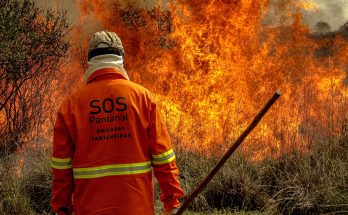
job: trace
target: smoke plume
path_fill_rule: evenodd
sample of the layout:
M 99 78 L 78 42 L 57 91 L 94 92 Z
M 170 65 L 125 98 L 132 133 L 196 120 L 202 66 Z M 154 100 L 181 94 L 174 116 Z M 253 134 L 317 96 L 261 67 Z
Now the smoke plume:
M 329 1 L 325 0 L 313 0 L 313 2 L 316 6 L 317 8 L 313 10 L 306 11 L 304 10 L 302 11 L 304 20 L 305 24 L 306 23 L 314 30 L 317 23 L 322 22 L 326 22 L 332 28 L 330 29 L 334 31 L 336 30 L 346 22 L 347 22 L 348 18 L 348 0 L 333 0 Z

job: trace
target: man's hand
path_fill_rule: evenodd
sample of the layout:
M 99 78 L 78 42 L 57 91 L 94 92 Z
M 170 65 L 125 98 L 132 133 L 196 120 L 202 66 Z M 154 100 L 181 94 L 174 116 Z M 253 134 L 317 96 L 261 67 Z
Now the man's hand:
M 71 212 L 71 209 L 63 207 L 61 208 L 59 208 L 58 213 L 57 211 L 56 215 L 73 215 L 74 214 L 72 210 Z
M 163 211 L 162 215 L 175 215 L 179 209 L 179 206 L 178 208 L 174 208 L 170 211 Z

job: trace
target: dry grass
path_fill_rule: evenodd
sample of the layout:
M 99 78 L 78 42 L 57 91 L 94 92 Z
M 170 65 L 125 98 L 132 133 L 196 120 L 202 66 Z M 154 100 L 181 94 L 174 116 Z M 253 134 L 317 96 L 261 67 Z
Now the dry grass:
M 244 158 L 237 154 L 232 157 L 204 191 L 192 204 L 191 210 L 199 212 L 201 211 L 226 210 L 258 211 L 267 214 L 348 214 L 348 139 L 346 135 L 342 135 L 340 138 L 327 140 L 313 144 L 307 153 L 301 153 L 295 150 L 290 152 L 283 153 L 278 159 L 268 159 L 258 162 L 253 162 Z M 204 177 L 217 161 L 217 159 L 211 158 L 206 158 L 185 152 L 186 155 L 178 155 L 179 158 L 178 163 L 180 167 L 183 186 L 186 190 L 192 190 L 195 185 Z
M 26 150 L 28 151 L 14 155 L 8 156 L 0 160 L 0 215 L 20 215 L 49 214 L 53 214 L 49 204 L 51 193 L 51 182 L 50 165 L 49 152 L 42 150 L 38 151 Z
M 345 134 L 341 137 L 336 139 L 329 139 L 313 145 L 305 155 L 296 151 L 284 153 L 277 159 L 268 159 L 258 162 L 253 162 L 237 154 L 233 156 L 203 192 L 196 198 L 187 214 L 236 214 L 246 215 L 273 214 L 348 214 L 348 139 Z M 0 214 L 8 215 L 35 214 L 53 214 L 49 206 L 51 183 L 49 153 L 43 150 L 39 151 L 27 150 L 17 156 L 13 155 L 0 160 Z M 181 172 L 180 179 L 183 187 L 187 193 L 192 190 L 217 162 L 217 158 L 207 158 L 201 155 L 185 151 L 177 151 L 178 162 Z M 15 167 L 20 163 L 19 158 L 24 158 L 24 165 L 19 177 Z M 156 215 L 161 213 L 161 203 L 156 199 L 155 206 Z

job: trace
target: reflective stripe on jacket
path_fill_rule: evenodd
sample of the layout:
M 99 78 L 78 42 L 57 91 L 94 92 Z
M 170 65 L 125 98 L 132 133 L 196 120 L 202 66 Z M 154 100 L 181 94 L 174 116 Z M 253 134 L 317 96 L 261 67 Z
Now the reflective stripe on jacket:
M 178 171 L 175 160 L 175 155 L 166 129 L 164 125 L 158 108 L 150 92 L 144 88 L 126 79 L 120 72 L 113 68 L 98 70 L 87 80 L 88 84 L 65 101 L 61 107 L 55 124 L 52 162 L 53 178 L 53 194 L 51 205 L 55 211 L 62 209 L 70 211 L 74 210 L 76 215 L 101 214 L 105 215 L 122 214 L 138 214 L 147 215 L 154 214 L 153 198 L 152 169 L 161 188 L 161 198 L 167 211 L 179 205 L 178 198 L 182 197 L 183 193 L 178 180 Z

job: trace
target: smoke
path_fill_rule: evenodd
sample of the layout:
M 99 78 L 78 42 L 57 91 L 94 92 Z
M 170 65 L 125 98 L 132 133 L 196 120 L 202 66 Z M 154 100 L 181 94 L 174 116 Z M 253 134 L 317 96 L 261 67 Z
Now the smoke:
M 77 24 L 76 22 L 78 15 L 78 11 L 76 7 L 76 0 L 39 0 L 37 1 L 39 5 L 39 6 L 43 8 L 44 9 L 50 8 L 61 11 L 67 11 L 68 15 L 68 21 L 72 24 Z
M 337 30 L 348 21 L 348 0 L 281 0 L 271 0 L 268 10 L 263 20 L 263 25 L 271 25 L 275 26 L 282 25 L 290 25 L 293 21 L 294 16 L 293 15 L 299 12 L 302 14 L 302 19 L 303 23 L 307 25 L 314 33 L 317 29 L 317 23 L 325 24 L 324 23 L 328 24 L 330 30 L 335 31 Z
M 130 0 L 126 1 L 121 1 L 119 2 L 123 5 L 121 6 L 128 6 L 142 8 L 149 10 L 153 9 L 156 6 L 161 5 L 162 8 L 167 9 L 167 3 L 170 1 L 166 0 Z
M 322 22 L 326 22 L 332 28 L 330 29 L 334 31 L 336 30 L 346 22 L 347 22 L 348 18 L 348 0 L 313 0 L 311 1 L 315 4 L 317 8 L 315 10 L 305 11 L 307 10 L 302 10 L 303 18 L 305 23 L 313 30 L 315 30 L 315 27 L 317 23 Z

